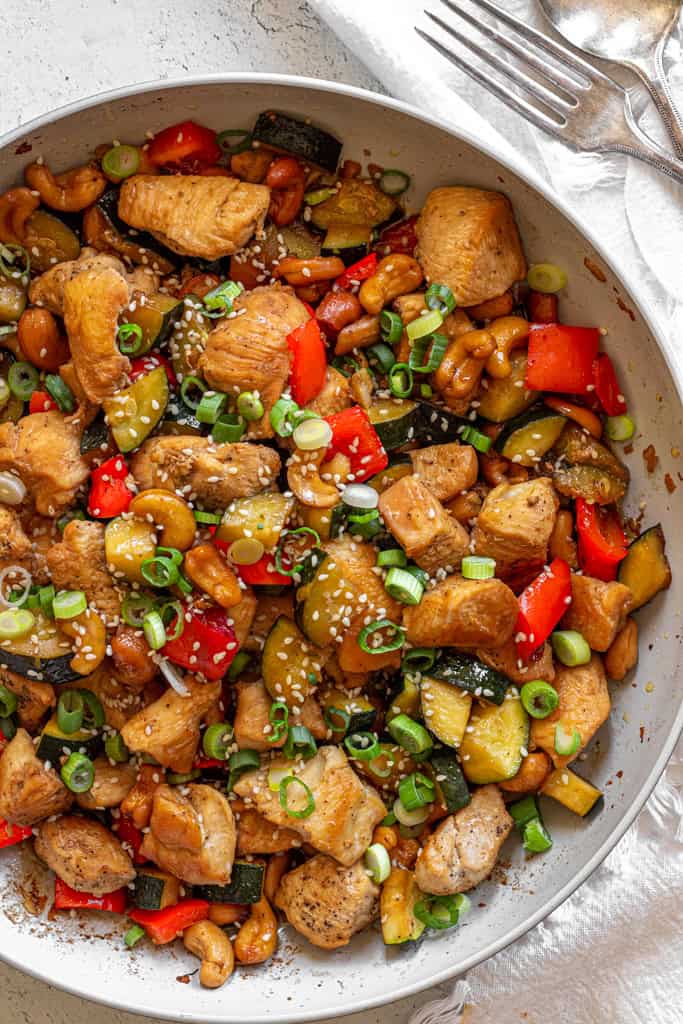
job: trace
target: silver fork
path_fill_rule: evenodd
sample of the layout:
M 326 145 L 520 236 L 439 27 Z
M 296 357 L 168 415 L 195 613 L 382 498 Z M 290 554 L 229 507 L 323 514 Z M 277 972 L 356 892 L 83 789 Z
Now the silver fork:
M 511 15 L 490 0 L 469 0 L 470 4 L 495 16 L 513 32 L 505 34 L 464 7 L 460 0 L 440 0 L 452 13 L 477 30 L 485 41 L 495 44 L 534 71 L 543 81 L 533 77 L 520 67 L 503 59 L 492 47 L 485 48 L 434 13 L 425 9 L 425 14 L 455 41 L 532 98 L 527 99 L 488 75 L 430 34 L 417 27 L 416 32 L 448 60 L 537 127 L 551 134 L 578 151 L 624 153 L 642 160 L 678 181 L 683 183 L 683 161 L 673 158 L 648 138 L 637 125 L 626 90 L 618 83 L 565 47 Z

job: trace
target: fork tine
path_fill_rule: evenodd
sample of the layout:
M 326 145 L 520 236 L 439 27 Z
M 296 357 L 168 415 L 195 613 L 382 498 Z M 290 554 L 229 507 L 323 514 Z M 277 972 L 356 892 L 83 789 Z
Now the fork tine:
M 485 76 L 476 67 L 469 65 L 428 33 L 417 27 L 416 33 L 448 60 L 485 88 L 496 95 L 499 99 L 537 127 L 556 136 L 566 142 L 559 125 L 536 107 L 532 105 L 522 98 L 507 92 L 494 80 Z
M 439 17 L 430 12 L 425 10 L 425 14 L 441 28 L 476 55 L 506 77 L 514 84 L 523 88 L 550 111 L 561 119 L 560 124 L 556 123 L 559 127 L 566 122 L 562 111 L 557 105 L 563 102 L 556 95 L 541 84 L 526 74 L 522 69 L 508 65 L 494 52 L 490 52 L 484 49 L 477 43 L 461 33 Z M 569 106 L 565 101 L 565 109 Z

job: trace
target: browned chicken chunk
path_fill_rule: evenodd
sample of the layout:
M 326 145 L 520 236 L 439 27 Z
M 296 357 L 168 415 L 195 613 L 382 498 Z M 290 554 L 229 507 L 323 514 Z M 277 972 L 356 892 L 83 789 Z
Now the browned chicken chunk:
M 280 469 L 280 457 L 272 448 L 249 443 L 213 444 L 208 438 L 196 436 L 160 436 L 146 441 L 131 459 L 131 471 L 140 489 L 155 487 L 181 492 L 189 500 L 197 499 L 209 510 L 224 510 L 230 502 L 236 498 L 254 495 L 272 488 Z
M 284 736 L 279 743 L 268 742 L 268 736 L 272 730 L 269 717 L 273 701 L 261 680 L 238 682 L 235 687 L 237 696 L 234 724 L 235 740 L 240 748 L 247 748 L 262 752 L 284 744 Z
M 415 868 L 415 880 L 422 891 L 438 895 L 449 895 L 470 890 L 486 878 L 493 870 L 501 848 L 513 826 L 513 820 L 507 811 L 499 788 L 494 785 L 487 785 L 475 790 L 468 805 L 442 821 L 420 851 Z
M 0 469 L 14 472 L 25 484 L 38 512 L 44 516 L 56 517 L 73 505 L 77 492 L 89 476 L 88 467 L 80 455 L 80 431 L 59 411 L 53 410 L 22 417 L 17 423 L 7 422 L 0 425 Z
M 170 787 L 164 784 L 158 787 L 154 795 L 150 827 L 142 844 L 141 853 L 151 859 L 163 869 L 192 884 L 225 884 L 230 881 L 236 842 L 235 822 L 229 802 L 225 796 L 211 786 L 202 784 L 189 784 L 181 793 L 177 787 Z
M 380 495 L 379 509 L 386 526 L 404 549 L 407 556 L 433 576 L 439 568 L 451 572 L 458 569 L 469 548 L 469 537 L 465 528 L 447 512 L 425 483 L 409 474 L 399 480 Z
M 283 876 L 276 894 L 275 903 L 285 914 L 290 924 L 314 945 L 326 949 L 335 949 L 348 944 L 353 935 L 365 928 L 377 915 L 379 890 L 369 877 L 361 860 L 345 868 L 328 856 L 317 855 Z
M 67 815 L 42 824 L 35 840 L 35 852 L 54 871 L 56 875 L 74 889 L 98 896 L 111 892 L 126 885 L 134 879 L 136 873 L 130 858 L 114 835 L 103 825 L 90 818 Z
M 142 693 L 139 688 L 132 688 L 117 678 L 115 666 L 109 659 L 105 658 L 101 665 L 92 673 L 78 680 L 77 687 L 87 689 L 96 695 L 102 704 L 105 715 L 106 724 L 112 728 L 120 731 L 127 721 L 140 712 L 145 704 L 155 698 L 147 693 Z
M 325 382 L 322 389 L 314 399 L 307 404 L 307 408 L 323 417 L 329 416 L 341 411 L 353 404 L 349 381 L 346 377 L 333 367 L 327 366 Z
M 551 683 L 554 678 L 555 672 L 551 646 L 546 643 L 534 653 L 529 661 L 524 662 L 519 657 L 513 637 L 500 647 L 493 649 L 479 649 L 475 652 L 477 657 L 486 664 L 507 676 L 514 684 L 523 685 L 530 680 L 541 679 Z
M 41 725 L 48 712 L 56 706 L 56 698 L 53 686 L 51 684 L 24 677 L 5 669 L 0 668 L 0 682 L 18 698 L 17 715 L 20 725 L 25 729 L 34 733 Z
M 561 625 L 563 629 L 579 631 L 593 650 L 603 652 L 608 650 L 625 621 L 632 602 L 632 594 L 628 587 L 615 581 L 607 582 L 588 576 L 573 573 L 571 578 L 572 592 L 572 602 L 564 616 Z
M 273 437 L 269 413 L 281 395 L 289 378 L 290 357 L 286 339 L 291 332 L 310 318 L 307 310 L 291 289 L 277 284 L 255 288 L 241 295 L 234 303 L 235 316 L 224 319 L 210 334 L 198 365 L 210 387 L 230 395 L 245 391 L 257 391 L 264 408 L 264 417 L 249 424 L 249 437 Z
M 96 608 L 108 623 L 113 623 L 118 619 L 120 611 L 120 599 L 111 576 L 106 566 L 103 524 L 94 521 L 72 520 L 65 527 L 61 542 L 53 545 L 48 551 L 47 561 L 52 580 L 57 589 L 83 590 L 90 604 Z
M 56 771 L 37 758 L 30 735 L 21 727 L 5 749 L 0 760 L 0 817 L 16 825 L 31 826 L 45 818 L 66 810 L 72 805 L 72 795 L 62 782 Z
M 527 270 L 521 242 L 510 201 L 503 194 L 469 187 L 456 186 L 435 189 L 429 194 L 418 219 L 416 228 L 418 241 L 417 257 L 428 281 L 447 285 L 452 291 L 459 306 L 473 306 L 502 294 L 515 282 L 525 277 Z
M 12 508 L 0 505 L 0 568 L 4 568 L 10 565 L 20 565 L 30 571 L 32 567 L 33 546 L 23 527 L 18 515 Z
M 234 789 L 240 796 L 250 799 L 258 811 L 274 824 L 291 828 L 319 851 L 329 854 L 342 864 L 349 866 L 361 856 L 371 841 L 373 829 L 386 814 L 386 808 L 374 789 L 360 780 L 351 767 L 343 751 L 339 747 L 325 746 L 300 769 L 292 763 L 292 773 L 302 780 L 310 790 L 315 803 L 312 813 L 307 818 L 293 819 L 281 805 L 278 793 L 268 789 L 268 767 L 246 773 L 236 784 Z M 288 802 L 293 810 L 305 809 L 309 801 L 304 788 L 292 783 L 288 790 Z
M 446 502 L 474 485 L 478 475 L 478 462 L 476 452 L 472 446 L 455 442 L 418 449 L 409 453 L 413 467 L 413 476 L 426 486 L 439 501 Z
M 267 855 L 297 848 L 302 845 L 302 841 L 298 833 L 289 828 L 274 825 L 258 812 L 252 808 L 245 808 L 238 813 L 237 853 L 241 855 L 250 854 L 263 854 Z
M 137 769 L 133 763 L 116 764 L 112 765 L 106 756 L 96 758 L 93 762 L 95 772 L 93 785 L 87 792 L 76 794 L 76 802 L 81 808 L 89 810 L 118 807 L 136 783 Z
M 407 639 L 413 646 L 452 646 L 460 648 L 500 648 L 511 638 L 518 613 L 518 602 L 513 592 L 499 579 L 467 580 L 453 574 L 425 593 L 419 605 L 407 608 L 404 614 L 404 625 L 407 630 Z
M 109 268 L 91 269 L 78 274 L 64 285 L 64 321 L 67 332 L 73 365 L 84 393 L 89 401 L 98 403 L 111 396 L 126 383 L 126 376 L 131 364 L 128 358 L 121 354 L 117 342 L 118 317 L 129 302 L 129 285 L 116 269 Z
M 78 259 L 58 263 L 33 280 L 29 288 L 29 298 L 31 303 L 45 308 L 61 317 L 64 311 L 64 291 L 66 284 L 80 274 L 90 270 L 98 272 L 108 268 L 124 273 L 124 265 L 120 259 L 112 254 L 98 252 L 94 249 L 83 248 Z
M 190 694 L 186 698 L 170 688 L 159 698 L 129 719 L 121 729 L 121 735 L 129 750 L 148 754 L 154 757 L 159 763 L 175 772 L 186 773 L 191 770 L 199 739 L 199 725 L 203 717 L 220 695 L 220 683 L 200 683 L 191 676 L 187 676 L 184 682 Z
M 254 234 L 262 229 L 270 198 L 269 189 L 262 185 L 245 183 L 235 178 L 182 175 L 157 176 L 153 175 L 135 175 L 124 181 L 120 189 L 118 211 L 120 218 L 134 228 L 147 231 L 177 254 L 213 260 L 235 253 L 245 245 Z
M 478 516 L 473 532 L 473 550 L 477 555 L 495 558 L 497 575 L 505 576 L 517 567 L 529 563 L 537 563 L 539 567 L 546 563 L 549 542 L 559 504 L 559 500 L 550 479 L 545 476 L 518 483 L 501 483 L 488 493 Z
M 594 654 L 588 664 L 571 668 L 558 664 L 553 685 L 559 695 L 559 706 L 545 719 L 534 719 L 531 724 L 530 747 L 539 747 L 549 754 L 557 767 L 564 766 L 579 755 L 609 715 L 611 704 L 603 662 L 599 655 Z M 555 749 L 555 732 L 558 722 L 562 724 L 563 731 L 570 736 L 575 728 L 580 737 L 580 745 L 572 756 L 560 756 Z

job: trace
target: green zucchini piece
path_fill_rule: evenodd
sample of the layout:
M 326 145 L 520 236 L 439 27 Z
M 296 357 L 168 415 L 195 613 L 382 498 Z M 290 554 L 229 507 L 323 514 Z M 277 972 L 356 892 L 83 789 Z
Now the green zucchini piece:
M 335 636 L 340 624 L 340 610 L 339 591 L 344 585 L 345 565 L 327 556 L 320 560 L 310 581 L 299 587 L 297 593 L 297 624 L 307 638 L 319 647 L 329 646 L 335 643 Z
M 168 435 L 199 435 L 207 432 L 209 428 L 198 420 L 194 412 L 183 401 L 178 392 L 171 397 L 157 430 L 157 434 Z
M 565 496 L 574 498 L 583 497 L 588 501 L 600 504 L 611 504 L 621 500 L 626 491 L 630 476 L 629 472 L 609 448 L 585 432 L 577 425 L 570 422 L 566 424 L 553 450 L 554 464 L 552 479 L 557 490 Z
M 327 231 L 331 225 L 357 227 L 362 224 L 370 228 L 380 224 L 389 219 L 397 207 L 395 200 L 383 193 L 374 182 L 361 179 L 345 179 L 338 183 L 338 188 L 330 198 L 311 208 L 311 221 L 317 228 Z
M 265 865 L 254 861 L 236 860 L 233 865 L 231 880 L 227 885 L 198 885 L 193 887 L 193 897 L 206 900 L 211 903 L 254 904 L 261 899 L 265 874 Z
M 24 677 L 47 682 L 57 685 L 72 682 L 83 677 L 71 668 L 73 653 L 69 639 L 60 632 L 53 621 L 34 611 L 36 620 L 32 633 L 27 637 L 4 644 L 0 650 L 0 668 L 6 668 Z
M 261 113 L 258 117 L 252 133 L 254 140 L 275 149 L 291 153 L 332 173 L 336 171 L 343 144 L 329 133 L 311 124 L 278 112 L 270 110 Z
M 495 447 L 504 457 L 524 466 L 532 467 L 555 445 L 567 421 L 566 417 L 541 406 L 530 409 L 510 421 L 502 431 L 496 440 Z
M 420 714 L 421 703 L 420 688 L 414 676 L 407 672 L 399 677 L 398 684 L 389 699 L 385 718 L 387 723 L 400 714 L 405 714 L 412 718 L 417 718 Z
M 414 916 L 414 905 L 420 900 L 422 893 L 417 885 L 412 871 L 398 867 L 393 867 L 390 875 L 383 884 L 380 897 L 380 914 L 383 940 L 386 945 L 395 945 L 419 939 L 426 926 Z
M 602 792 L 586 780 L 576 774 L 566 766 L 553 770 L 540 788 L 540 793 L 554 799 L 577 815 L 585 817 L 603 797 Z
M 292 498 L 288 498 L 276 491 L 236 499 L 230 503 L 216 532 L 216 539 L 230 543 L 243 538 L 255 537 L 268 549 L 276 546 L 292 510 L 294 502 Z
M 399 452 L 394 454 L 390 459 L 389 464 L 386 468 L 373 476 L 366 483 L 374 489 L 380 494 L 404 476 L 412 473 L 412 463 L 408 454 Z
M 85 429 L 81 437 L 80 448 L 80 454 L 84 455 L 97 450 L 105 450 L 105 446 L 108 448 L 110 441 L 109 429 L 105 420 L 104 416 L 100 413 Z
M 27 291 L 18 282 L 0 273 L 0 324 L 8 324 L 18 321 L 27 305 Z
M 45 272 L 58 263 L 74 260 L 78 258 L 81 248 L 79 238 L 75 231 L 61 219 L 43 209 L 39 208 L 33 212 L 26 222 L 24 233 L 25 243 L 30 252 L 32 269 Z
M 425 443 L 436 444 L 459 440 L 461 434 L 465 427 L 472 426 L 471 422 L 457 415 L 448 409 L 420 399 L 416 404 L 418 408 L 418 421 L 416 427 L 415 439 Z
M 123 316 L 125 322 L 136 324 L 142 329 L 142 345 L 137 355 L 145 354 L 152 348 L 160 345 L 167 340 L 170 333 L 182 315 L 185 309 L 184 300 L 159 292 L 146 297 L 144 303 L 138 298 L 135 311 L 125 310 Z
M 24 414 L 24 401 L 16 396 L 10 393 L 7 399 L 0 407 L 0 423 L 9 422 L 17 422 Z M 13 354 L 8 351 L 2 351 L 0 354 L 0 377 L 7 382 L 10 367 L 15 361 Z
M 372 238 L 372 228 L 366 224 L 332 223 L 328 229 L 322 244 L 321 255 L 337 255 L 340 251 L 362 249 L 365 254 Z
M 618 580 L 632 591 L 633 599 L 631 612 L 641 607 L 653 598 L 656 594 L 670 586 L 672 579 L 671 569 L 665 551 L 665 538 L 661 525 L 657 524 L 644 532 L 629 545 L 626 556 L 619 565 Z
M 103 407 L 115 441 L 121 452 L 126 453 L 138 448 L 153 431 L 162 418 L 168 402 L 169 392 L 167 375 L 164 366 L 159 366 L 150 372 L 136 379 L 129 387 L 122 390 L 112 397 L 104 400 Z
M 272 225 L 275 232 L 282 240 L 276 239 L 278 251 L 283 245 L 288 254 L 298 258 L 307 259 L 313 258 L 321 254 L 321 244 L 319 236 L 310 232 L 306 226 L 300 223 L 294 222 L 293 224 L 279 227 Z
M 437 790 L 449 812 L 453 813 L 468 804 L 471 799 L 468 786 L 460 764 L 454 751 L 444 747 L 433 749 L 430 759 L 433 775 Z
M 486 665 L 473 656 L 453 650 L 449 650 L 441 655 L 428 674 L 432 677 L 444 681 L 491 703 L 499 705 L 503 703 L 510 682 L 502 673 Z
M 421 682 L 421 707 L 425 725 L 445 745 L 456 748 L 462 743 L 470 716 L 472 704 L 472 694 L 441 679 L 423 676 Z
M 476 706 L 471 715 L 468 728 L 459 749 L 464 774 L 468 782 L 478 785 L 501 782 L 513 777 L 519 770 L 524 755 L 522 751 L 527 749 L 529 737 L 529 718 L 518 695 L 511 688 L 502 704 Z
M 261 671 L 265 687 L 273 701 L 284 701 L 289 708 L 298 707 L 302 700 L 320 684 L 322 677 L 321 652 L 315 650 L 292 620 L 285 616 L 280 616 L 274 623 L 266 638 L 262 654 Z
M 485 419 L 494 422 L 504 422 L 520 415 L 537 401 L 540 393 L 528 390 L 524 387 L 527 365 L 527 351 L 519 351 L 510 356 L 511 374 L 507 377 L 498 379 L 486 377 L 487 387 L 480 392 L 478 413 Z
M 80 730 L 71 734 L 63 733 L 59 728 L 56 714 L 51 717 L 42 730 L 36 753 L 38 758 L 43 761 L 50 761 L 53 767 L 58 767 L 67 753 L 83 751 L 91 759 L 96 755 L 101 745 L 101 736 L 92 734 L 89 730 Z
M 160 910 L 168 906 L 177 904 L 180 898 L 180 884 L 178 879 L 172 875 L 157 868 L 142 866 L 138 867 L 135 881 L 134 900 L 136 906 L 141 909 Z
M 328 716 L 335 725 L 341 725 L 341 720 L 336 720 L 332 710 L 335 709 L 346 712 L 349 716 L 349 722 L 345 732 L 349 733 L 373 731 L 378 710 L 362 695 L 351 696 L 338 689 L 330 689 L 318 697 L 323 713 L 329 712 Z M 335 735 L 339 736 L 343 735 L 340 729 Z
M 375 400 L 368 411 L 368 417 L 385 449 L 391 451 L 417 439 L 420 420 L 418 404 L 410 399 L 390 398 Z
M 212 320 L 201 313 L 203 307 L 202 300 L 194 295 L 187 295 L 181 311 L 182 314 L 173 327 L 169 337 L 169 350 L 173 369 L 178 379 L 182 381 L 183 377 L 196 373 L 198 361 L 204 350 L 212 325 Z

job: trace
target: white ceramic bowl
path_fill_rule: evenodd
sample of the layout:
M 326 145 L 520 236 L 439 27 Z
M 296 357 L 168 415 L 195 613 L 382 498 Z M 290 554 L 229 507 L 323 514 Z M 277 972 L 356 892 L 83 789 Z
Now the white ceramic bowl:
M 587 878 L 632 822 L 663 769 L 683 724 L 679 634 L 683 573 L 674 571 L 673 586 L 638 615 L 641 631 L 640 662 L 634 678 L 612 688 L 614 709 L 579 771 L 605 791 L 602 810 L 584 822 L 547 799 L 542 807 L 555 842 L 552 851 L 525 864 L 515 837 L 504 848 L 506 885 L 495 878 L 479 887 L 466 924 L 411 949 L 385 948 L 375 930 L 359 936 L 348 948 L 331 954 L 314 949 L 288 928 L 282 930 L 280 951 L 266 967 L 239 970 L 225 988 L 212 992 L 177 980 L 198 963 L 176 943 L 172 950 L 123 949 L 120 927 L 94 914 L 87 922 L 60 917 L 55 924 L 26 914 L 12 881 L 28 854 L 2 853 L 0 868 L 0 956 L 22 970 L 76 994 L 150 1016 L 205 1022 L 275 1022 L 317 1020 L 386 1003 L 457 975 L 491 955 L 535 925 Z M 566 268 L 570 281 L 561 305 L 564 321 L 607 327 L 606 347 L 615 361 L 639 430 L 629 465 L 633 476 L 627 506 L 635 516 L 645 500 L 645 524 L 664 523 L 673 570 L 681 566 L 682 533 L 672 517 L 673 497 L 662 484 L 663 472 L 647 477 L 641 451 L 651 442 L 666 464 L 672 447 L 683 448 L 680 396 L 655 331 L 633 290 L 613 272 L 608 256 L 586 226 L 578 225 L 541 184 L 515 172 L 484 144 L 445 127 L 401 103 L 346 86 L 288 77 L 229 75 L 182 83 L 149 85 L 110 93 L 45 116 L 0 141 L 0 191 L 20 181 L 25 163 L 41 154 L 54 170 L 69 167 L 88 157 L 96 144 L 112 139 L 132 140 L 172 123 L 192 117 L 217 129 L 251 126 L 258 112 L 271 107 L 310 119 L 343 139 L 346 155 L 362 159 L 368 149 L 376 163 L 403 168 L 414 176 L 409 202 L 416 209 L 433 186 L 460 183 L 505 191 L 512 201 L 530 262 L 552 261 Z M 601 283 L 583 266 L 586 256 L 602 267 L 607 281 Z

